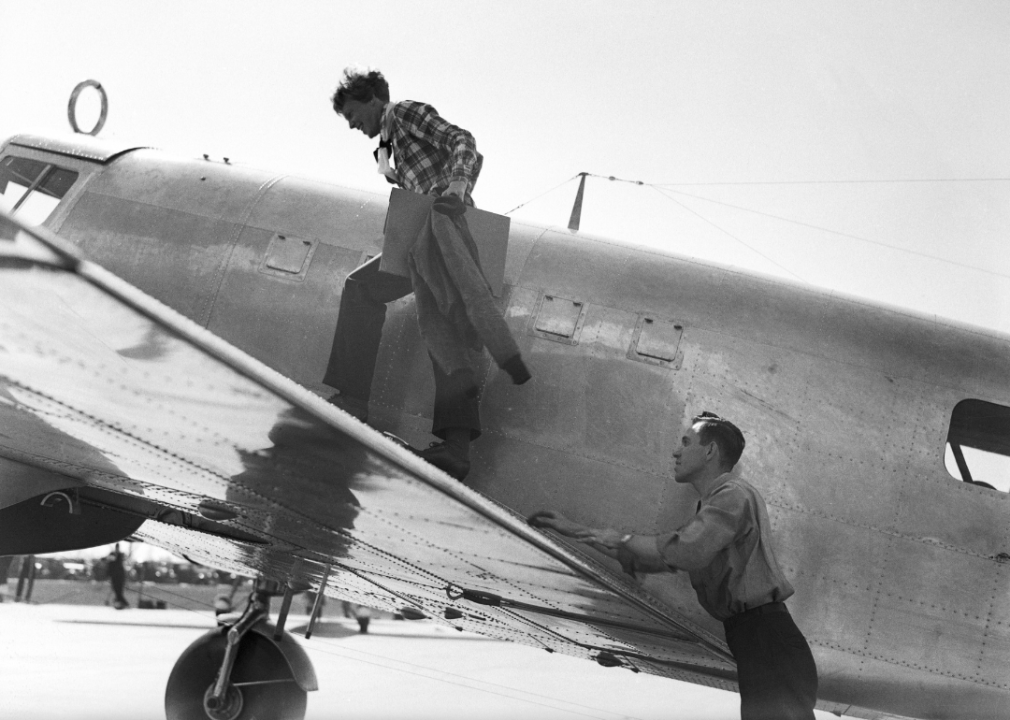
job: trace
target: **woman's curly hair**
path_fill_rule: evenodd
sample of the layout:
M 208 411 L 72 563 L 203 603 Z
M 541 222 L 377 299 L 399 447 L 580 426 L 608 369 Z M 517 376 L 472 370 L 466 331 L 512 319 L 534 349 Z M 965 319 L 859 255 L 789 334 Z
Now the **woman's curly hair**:
M 389 86 L 382 73 L 376 70 L 365 70 L 349 67 L 344 70 L 343 78 L 332 96 L 333 109 L 338 113 L 342 113 L 343 106 L 348 99 L 366 103 L 376 97 L 385 102 L 389 101 Z

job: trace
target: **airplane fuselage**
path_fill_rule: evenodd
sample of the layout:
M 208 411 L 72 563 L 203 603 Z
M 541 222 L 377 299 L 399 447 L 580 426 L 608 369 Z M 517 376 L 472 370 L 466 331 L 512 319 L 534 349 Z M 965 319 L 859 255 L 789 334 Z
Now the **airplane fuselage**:
M 788 604 L 814 650 L 821 674 L 820 697 L 844 711 L 848 706 L 916 717 L 1007 717 L 1010 700 L 1010 518 L 1007 493 L 952 478 L 943 459 L 955 406 L 967 398 L 1010 407 L 1010 340 L 977 329 L 622 243 L 513 223 L 500 305 L 534 378 L 519 388 L 485 360 L 481 400 L 483 436 L 473 445 L 469 486 L 523 513 L 550 507 L 586 524 L 648 534 L 674 528 L 695 512 L 694 490 L 674 482 L 671 455 L 687 420 L 701 410 L 711 410 L 739 424 L 748 440 L 738 472 L 761 491 L 768 505 L 779 562 L 797 591 Z M 180 160 L 152 150 L 94 153 L 23 137 L 7 143 L 0 152 L 55 163 L 80 175 L 45 223 L 93 260 L 309 389 L 326 394 L 323 384 L 345 276 L 381 248 L 386 199 L 317 182 L 203 160 Z M 410 296 L 390 304 L 372 390 L 369 424 L 421 446 L 428 442 L 434 389 Z M 702 612 L 684 574 L 659 574 L 645 579 L 644 589 L 717 635 L 722 626 Z

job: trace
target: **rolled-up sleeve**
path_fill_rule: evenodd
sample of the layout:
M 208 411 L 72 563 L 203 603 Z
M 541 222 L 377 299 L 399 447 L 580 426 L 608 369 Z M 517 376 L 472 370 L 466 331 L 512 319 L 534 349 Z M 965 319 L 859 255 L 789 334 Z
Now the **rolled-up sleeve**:
M 725 486 L 716 491 L 702 506 L 692 520 L 675 532 L 656 536 L 657 551 L 669 567 L 688 571 L 699 570 L 710 565 L 717 554 L 731 544 L 740 533 L 747 531 L 747 498 L 738 492 L 734 492 L 732 486 Z
M 431 105 L 423 104 L 421 111 L 408 114 L 408 130 L 413 135 L 447 151 L 451 159 L 451 180 L 462 180 L 470 183 L 477 158 L 476 144 L 473 135 L 467 131 L 444 120 Z

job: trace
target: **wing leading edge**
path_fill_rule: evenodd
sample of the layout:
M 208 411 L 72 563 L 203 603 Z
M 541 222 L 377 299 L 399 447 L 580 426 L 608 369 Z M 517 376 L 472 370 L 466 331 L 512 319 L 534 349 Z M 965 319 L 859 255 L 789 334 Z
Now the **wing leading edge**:
M 43 230 L 30 230 L 0 215 L 0 457 L 73 478 L 82 502 L 148 518 L 137 534 L 162 547 L 237 572 L 319 583 L 328 572 L 327 594 L 395 612 L 407 607 L 459 628 L 631 669 L 735 690 L 735 668 L 723 641 L 583 554 L 527 526 L 523 518 L 461 484 L 279 374 L 101 268 L 79 258 L 72 247 Z

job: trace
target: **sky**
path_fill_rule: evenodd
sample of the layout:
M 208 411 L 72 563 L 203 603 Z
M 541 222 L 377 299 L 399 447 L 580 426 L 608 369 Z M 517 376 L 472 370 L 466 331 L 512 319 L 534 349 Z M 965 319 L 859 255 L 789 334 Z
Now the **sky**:
M 164 4 L 99 0 L 89 3 L 0 1 L 6 31 L 0 50 L 0 138 L 22 132 L 67 132 L 67 99 L 78 81 L 94 77 L 108 90 L 110 108 L 102 137 L 154 146 L 182 155 L 216 158 L 380 193 L 389 192 L 370 156 L 375 142 L 347 129 L 328 102 L 345 66 L 377 67 L 388 77 L 393 98 L 429 101 L 447 120 L 471 130 L 486 161 L 474 194 L 478 206 L 527 223 L 565 227 L 581 171 L 595 174 L 587 182 L 581 232 L 642 244 L 1010 333 L 1010 254 L 1004 249 L 1010 218 L 1010 100 L 1004 68 L 1010 67 L 1010 4 L 1003 2 L 876 1 L 648 2 L 573 1 L 529 2 L 187 2 Z M 85 127 L 98 115 L 97 93 L 87 92 L 81 98 L 78 117 Z
M 100 137 L 283 172 L 383 194 L 389 193 L 370 156 L 375 142 L 351 130 L 332 112 L 330 97 L 346 65 L 378 68 L 388 77 L 393 98 L 431 102 L 446 119 L 473 132 L 485 163 L 473 196 L 480 207 L 532 224 L 566 226 L 581 171 L 588 174 L 581 232 L 638 243 L 1010 334 L 1010 91 L 1010 2 L 915 0 L 607 1 L 601 0 L 342 2 L 334 0 L 262 2 L 95 0 L 91 2 L 0 0 L 0 135 L 68 133 L 67 100 L 76 83 L 93 77 L 109 95 L 108 121 Z M 78 119 L 87 127 L 98 115 L 97 93 L 83 94 Z

